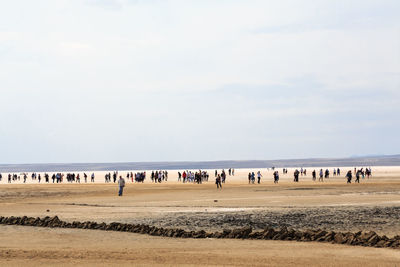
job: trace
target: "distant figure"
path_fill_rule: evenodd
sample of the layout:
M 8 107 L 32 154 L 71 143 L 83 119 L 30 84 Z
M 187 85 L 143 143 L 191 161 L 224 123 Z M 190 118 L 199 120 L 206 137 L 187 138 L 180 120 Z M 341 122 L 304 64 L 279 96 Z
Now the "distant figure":
M 232 169 L 232 176 L 234 176 L 235 171 L 236 170 Z
M 357 171 L 355 177 L 356 175 L 355 183 L 360 183 L 360 178 L 361 170 L 359 170 Z
M 352 177 L 352 173 L 350 169 L 347 174 L 346 173 L 347 183 L 351 183 Z
M 316 181 L 316 173 L 315 168 L 312 172 L 312 180 L 315 181 Z
M 319 181 L 322 181 L 323 183 L 323 171 L 324 170 L 320 169 L 319 176 Z
M 327 168 L 325 171 L 325 177 L 326 179 L 329 178 L 329 171 Z
M 221 177 L 218 173 L 216 180 L 216 182 L 215 182 L 217 186 L 217 190 L 218 188 L 222 189 L 221 178 Z
M 296 169 L 294 173 L 294 182 L 298 182 L 299 180 L 299 176 L 300 172 Z
M 121 175 L 118 182 L 119 187 L 119 191 L 118 196 L 122 196 L 123 194 L 123 190 L 125 185 L 125 181 L 122 177 Z
M 279 175 L 278 171 L 276 171 L 273 173 L 274 179 L 274 183 L 277 184 L 279 180 Z
M 368 179 L 369 179 L 372 174 L 372 172 L 371 168 L 366 168 L 366 175 Z
M 260 184 L 260 182 L 262 175 L 260 171 L 258 171 L 257 174 L 258 184 Z
M 95 175 L 93 172 L 91 175 L 91 182 L 94 182 L 95 180 Z
M 251 172 L 249 172 L 248 177 L 248 181 L 250 185 L 251 182 Z

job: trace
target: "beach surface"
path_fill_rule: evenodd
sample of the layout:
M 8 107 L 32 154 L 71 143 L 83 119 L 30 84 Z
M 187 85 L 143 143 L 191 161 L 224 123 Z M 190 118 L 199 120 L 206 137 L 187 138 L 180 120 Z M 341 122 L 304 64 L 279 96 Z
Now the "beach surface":
M 273 184 L 272 169 L 237 169 L 234 176 L 228 176 L 222 190 L 217 190 L 214 181 L 214 170 L 209 170 L 210 180 L 202 184 L 183 184 L 177 181 L 177 171 L 169 171 L 169 181 L 154 185 L 149 178 L 143 183 L 127 182 L 123 197 L 117 197 L 117 184 L 104 183 L 104 172 L 96 172 L 96 183 L 82 183 L 40 184 L 28 178 L 27 185 L 20 181 L 8 185 L 3 172 L 3 180 L 0 185 L 0 216 L 29 216 L 33 217 L 56 216 L 65 221 L 82 221 L 140 223 L 167 228 L 181 228 L 187 230 L 219 231 L 249 226 L 256 230 L 271 226 L 275 228 L 285 227 L 297 229 L 321 229 L 337 231 L 373 231 L 390 237 L 400 234 L 400 167 L 372 167 L 373 177 L 361 179 L 360 184 L 346 184 L 345 172 L 353 168 L 341 168 L 342 176 L 326 179 L 322 182 L 312 182 L 311 171 L 315 168 L 307 168 L 307 176 L 300 176 L 300 183 L 293 183 L 293 168 L 284 176 L 280 168 L 280 184 Z M 23 226 L 2 226 L 0 228 L 0 265 L 14 266 L 25 265 L 128 265 L 133 264 L 144 265 L 245 265 L 330 266 L 334 265 L 373 266 L 391 266 L 400 265 L 400 251 L 395 249 L 371 248 L 329 244 L 282 241 L 214 239 L 188 239 L 157 237 L 137 234 L 75 229 L 54 229 Z M 248 171 L 262 171 L 261 184 L 248 184 Z M 118 173 L 126 178 L 126 171 Z

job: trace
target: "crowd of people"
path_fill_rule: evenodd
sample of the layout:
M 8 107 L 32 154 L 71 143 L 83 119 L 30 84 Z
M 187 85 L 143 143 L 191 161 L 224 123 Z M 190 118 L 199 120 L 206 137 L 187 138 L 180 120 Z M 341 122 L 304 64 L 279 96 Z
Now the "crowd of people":
M 167 181 L 168 179 L 168 171 L 152 171 L 151 176 L 151 178 L 152 182 L 157 183 L 157 182 L 160 183 L 163 181 Z
M 32 182 L 36 181 L 39 183 L 62 183 L 65 181 L 69 183 L 95 183 L 95 174 L 93 171 L 90 175 L 85 172 L 81 173 L 62 173 L 60 172 L 51 174 L 45 173 L 38 173 L 34 172 L 30 175 Z M 194 171 L 187 170 L 177 172 L 177 182 L 201 184 L 209 181 L 209 172 L 202 170 Z M 361 168 L 347 171 L 345 177 L 348 183 L 352 183 L 353 179 L 355 183 L 360 183 L 360 179 L 370 178 L 372 174 L 372 168 Z M 318 181 L 322 182 L 330 177 L 331 173 L 335 177 L 341 175 L 341 168 L 325 169 L 318 169 L 320 170 L 313 169 L 311 173 L 312 181 L 316 181 L 318 175 Z M 222 184 L 226 182 L 227 176 L 235 176 L 235 170 L 231 168 L 226 172 L 223 168 L 221 171 L 215 170 L 215 183 L 218 188 L 222 188 Z M 146 172 L 126 172 L 126 182 L 139 183 L 143 183 L 146 178 Z M 152 171 L 150 176 L 152 183 L 156 183 L 167 182 L 169 174 L 167 170 L 159 171 Z M 23 172 L 19 174 L 11 173 L 7 175 L 7 183 L 20 182 L 27 183 L 28 173 Z M 117 171 L 105 173 L 105 183 L 122 183 L 119 181 L 123 178 L 125 186 L 125 180 Z M 252 171 L 248 173 L 248 184 L 260 184 L 263 177 L 262 173 L 259 169 L 257 172 Z M 299 182 L 300 177 L 307 175 L 307 169 L 302 168 L 293 170 L 293 182 Z M 273 167 L 273 182 L 277 184 L 280 178 L 278 170 Z M 282 174 L 286 176 L 289 172 L 288 168 L 282 168 Z M 4 177 L 0 172 L 0 183 Z
M 195 183 L 200 184 L 204 182 L 202 181 L 208 181 L 209 177 L 209 175 L 207 171 L 203 171 L 201 170 L 194 172 L 186 170 L 181 173 L 182 172 L 178 171 L 178 182 L 189 183 Z

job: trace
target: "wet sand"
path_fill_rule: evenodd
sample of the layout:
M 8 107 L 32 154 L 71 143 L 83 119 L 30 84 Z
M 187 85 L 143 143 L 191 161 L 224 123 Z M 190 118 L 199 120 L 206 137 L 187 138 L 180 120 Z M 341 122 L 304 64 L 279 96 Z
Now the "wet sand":
M 255 229 L 262 229 L 267 226 L 280 227 L 285 226 L 298 229 L 314 228 L 342 231 L 372 230 L 388 236 L 400 234 L 400 167 L 373 168 L 373 178 L 361 180 L 360 184 L 346 185 L 344 177 L 333 177 L 323 183 L 311 182 L 311 169 L 308 167 L 308 176 L 300 178 L 300 183 L 292 183 L 292 174 L 282 175 L 279 185 L 272 184 L 272 172 L 264 170 L 261 184 L 249 185 L 247 179 L 248 170 L 236 170 L 235 177 L 229 176 L 221 191 L 216 189 L 212 174 L 209 182 L 200 185 L 177 183 L 175 173 L 170 171 L 169 181 L 159 184 L 151 184 L 148 180 L 143 184 L 127 183 L 124 197 L 117 197 L 117 186 L 113 184 L 102 184 L 102 175 L 96 172 L 96 184 L 0 184 L 0 216 L 56 216 L 65 221 L 83 221 L 141 223 L 165 227 L 178 227 L 190 230 L 217 230 L 237 228 L 243 226 L 251 226 Z M 117 233 L 69 229 L 40 229 L 32 227 L 10 226 L 0 226 L 1 231 L 0 240 L 0 264 L 17 265 L 29 258 L 30 265 L 45 264 L 103 264 L 200 265 L 315 265 L 364 265 L 373 266 L 385 264 L 389 266 L 400 265 L 400 251 L 392 249 L 379 249 L 326 244 L 255 240 L 206 240 L 163 238 L 127 233 Z

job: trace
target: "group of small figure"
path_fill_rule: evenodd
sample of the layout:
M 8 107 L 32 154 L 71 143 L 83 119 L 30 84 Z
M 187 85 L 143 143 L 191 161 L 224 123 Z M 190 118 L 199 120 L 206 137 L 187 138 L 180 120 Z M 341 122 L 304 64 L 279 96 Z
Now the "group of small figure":
M 355 182 L 360 183 L 360 176 L 363 180 L 365 177 L 369 178 L 372 174 L 371 168 L 365 168 L 358 169 L 354 168 L 354 176 L 356 177 Z M 257 174 L 257 182 L 259 185 L 263 176 L 259 170 L 256 175 L 253 171 L 248 173 L 248 184 L 254 184 L 256 176 Z M 319 177 L 318 181 L 322 182 L 330 177 L 330 173 L 329 169 L 324 170 L 320 168 L 319 173 Z M 293 182 L 299 182 L 299 176 L 307 175 L 307 170 L 302 168 L 300 170 L 296 169 L 293 174 L 294 177 Z M 277 184 L 279 181 L 279 173 L 277 170 L 273 172 L 274 183 Z M 346 175 L 347 183 L 351 183 L 353 175 L 351 170 Z M 341 172 L 340 168 L 333 168 L 333 176 L 340 176 Z M 312 172 L 312 181 L 316 181 L 317 177 L 317 173 L 315 169 Z M 287 175 L 288 169 L 283 167 L 282 173 Z M 275 168 L 271 169 L 274 170 Z
M 186 170 L 182 172 L 178 171 L 178 182 L 182 181 L 184 183 L 196 183 L 200 184 L 204 181 L 208 181 L 209 175 L 207 171 L 203 171 L 201 170 L 194 172 Z M 44 183 L 50 183 L 50 178 L 53 183 L 62 183 L 65 177 L 67 182 L 74 183 L 81 183 L 81 175 L 73 173 L 53 173 L 51 176 L 47 173 L 43 173 Z M 369 178 L 372 174 L 371 168 L 362 168 L 360 169 L 354 168 L 354 171 L 349 170 L 346 175 L 347 183 L 351 183 L 354 175 L 356 184 L 360 182 L 360 178 Z M 157 183 L 168 180 L 168 171 L 152 171 L 151 176 L 152 182 Z M 127 181 L 137 182 L 141 182 L 143 183 L 146 178 L 146 172 L 139 172 L 135 173 L 131 172 L 127 172 Z M 215 182 L 218 188 L 222 188 L 222 184 L 226 182 L 227 173 L 223 169 L 220 174 L 216 169 L 215 172 Z M 20 181 L 22 175 L 23 183 L 26 183 L 28 177 L 28 173 L 21 173 L 20 175 L 8 173 L 8 183 Z M 257 183 L 260 184 L 263 176 L 259 170 L 257 173 L 253 172 L 248 173 L 248 184 L 254 184 L 257 176 Z M 330 177 L 330 169 L 320 169 L 318 181 L 322 182 Z M 113 174 L 109 173 L 105 173 L 105 182 L 110 184 L 111 180 L 115 183 L 117 182 L 118 171 L 114 171 Z M 299 182 L 299 176 L 307 175 L 307 170 L 302 168 L 300 170 L 296 169 L 293 174 L 294 176 L 294 182 Z M 33 172 L 31 176 L 32 181 L 36 181 L 41 182 L 42 178 L 41 174 Z M 279 172 L 272 167 L 274 183 L 277 184 L 279 181 Z M 340 168 L 336 168 L 332 170 L 333 176 L 340 176 L 341 172 Z M 314 168 L 312 172 L 312 180 L 316 182 L 317 176 L 317 172 Z M 95 183 L 95 174 L 91 173 L 90 178 L 90 182 Z M 235 170 L 231 168 L 228 171 L 228 175 L 230 176 L 235 174 Z M 89 176 L 85 173 L 83 173 L 84 182 L 87 183 Z M 289 169 L 283 168 L 283 174 L 287 174 Z M 0 182 L 3 177 L 0 172 Z M 125 181 L 120 175 L 119 177 Z
M 34 172 L 31 175 L 32 182 L 33 181 L 38 181 L 38 183 L 41 183 L 43 177 L 45 183 L 50 183 L 50 178 L 52 181 L 52 183 L 62 183 L 64 179 L 64 174 L 62 173 L 54 173 L 50 176 L 48 173 L 44 173 L 42 178 L 40 173 L 38 174 Z M 23 173 L 19 175 L 15 174 L 8 174 L 8 183 L 10 183 L 21 180 L 21 176 L 22 174 L 23 183 L 27 182 L 28 175 L 27 173 Z M 66 180 L 69 182 L 75 182 L 80 183 L 80 174 L 68 173 L 66 175 Z M 84 174 L 83 172 L 84 182 L 87 183 L 88 176 L 85 172 Z M 95 182 L 94 181 L 95 176 L 93 172 L 91 175 L 91 182 Z M 0 172 L 0 182 L 2 179 L 2 175 Z
M 215 172 L 215 177 L 216 181 L 215 182 L 217 186 L 217 190 L 218 188 L 222 189 L 222 183 L 224 183 L 226 182 L 226 178 L 227 176 L 225 171 L 224 168 L 221 172 L 221 174 L 220 175 L 216 169 Z M 235 170 L 230 168 L 228 171 L 229 176 L 234 176 Z
M 189 183 L 195 183 L 200 184 L 204 181 L 208 181 L 209 177 L 209 175 L 207 171 L 201 171 L 201 170 L 194 172 L 186 170 L 182 174 L 179 170 L 178 175 L 178 182 Z
M 248 183 L 250 184 L 254 184 L 255 182 L 255 173 L 253 172 L 249 172 L 248 177 Z M 262 176 L 263 177 L 260 171 L 258 171 L 257 174 L 257 183 L 260 184 L 261 180 Z
M 365 179 L 366 176 L 368 180 L 371 177 L 372 173 L 372 172 L 371 168 L 366 168 L 364 171 L 364 168 L 359 169 L 355 168 L 354 167 L 355 183 L 360 183 L 360 177 L 362 177 L 362 179 Z M 347 183 L 351 183 L 352 181 L 353 175 L 351 170 L 349 170 L 346 175 L 347 181 Z
M 77 183 L 81 183 L 81 177 L 79 173 L 78 174 L 72 173 L 68 173 L 67 172 L 66 177 L 67 182 L 73 183 L 73 182 Z M 60 184 L 63 180 L 64 174 L 59 173 L 61 174 L 57 174 L 56 179 L 57 177 L 57 184 L 59 180 Z M 88 175 L 85 173 L 83 173 L 84 184 L 88 182 Z M 94 183 L 95 181 L 95 175 L 93 172 L 90 177 L 90 182 Z
M 323 182 L 324 178 L 327 179 L 328 179 L 330 175 L 330 171 L 327 169 L 325 171 L 322 169 L 320 169 L 319 172 L 319 177 L 318 181 Z M 338 168 L 333 170 L 333 176 L 340 176 L 340 169 Z M 317 174 L 315 168 L 312 172 L 312 180 L 315 181 L 316 181 Z
M 157 183 L 157 182 L 160 183 L 163 181 L 167 181 L 168 179 L 168 171 L 152 171 L 151 176 L 151 178 L 152 182 Z
M 127 181 L 135 182 L 139 183 L 139 182 L 143 183 L 146 177 L 146 172 L 139 172 L 135 173 L 131 172 L 127 172 L 126 177 Z M 117 183 L 118 171 L 114 171 L 113 174 L 109 173 L 106 173 L 105 176 L 105 183 L 110 183 L 111 181 L 111 176 L 112 178 L 113 183 Z M 120 177 L 121 178 L 122 178 L 121 174 Z

